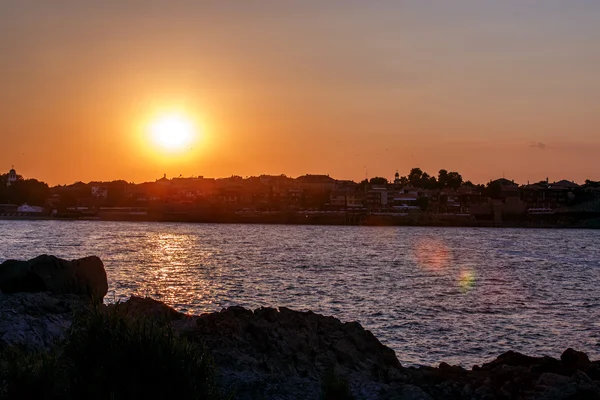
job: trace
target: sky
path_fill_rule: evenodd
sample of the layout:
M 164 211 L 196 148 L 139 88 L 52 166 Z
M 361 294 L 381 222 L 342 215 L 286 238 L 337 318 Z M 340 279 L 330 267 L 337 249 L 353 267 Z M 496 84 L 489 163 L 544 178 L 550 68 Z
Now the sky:
M 372 0 L 297 0 L 179 1 L 133 0 L 0 0 L 0 172 L 14 165 L 18 173 L 54 184 L 121 179 L 134 182 L 152 181 L 163 176 L 227 176 L 327 174 L 335 178 L 359 180 L 373 176 L 392 178 L 397 169 L 403 175 L 416 166 L 435 176 L 440 168 L 460 172 L 464 178 L 481 184 L 502 176 L 517 181 L 600 179 L 600 2 L 596 0 Z M 151 140 L 148 126 L 162 114 L 174 112 L 187 116 L 195 126 L 197 138 L 182 151 L 174 152 L 159 148 Z

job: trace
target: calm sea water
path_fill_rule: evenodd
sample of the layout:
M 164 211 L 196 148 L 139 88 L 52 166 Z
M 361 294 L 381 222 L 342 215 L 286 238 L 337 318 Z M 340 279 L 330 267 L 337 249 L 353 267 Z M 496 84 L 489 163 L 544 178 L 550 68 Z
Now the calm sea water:
M 217 310 L 232 305 L 256 308 L 263 306 L 282 306 L 336 316 L 344 321 L 356 320 L 394 350 L 403 364 L 435 364 L 442 361 L 469 366 L 487 361 L 508 350 L 558 357 L 569 346 L 585 351 L 593 358 L 600 358 L 600 231 L 449 228 L 231 225 L 64 221 L 0 221 L 0 261 L 10 258 L 27 259 L 43 253 L 69 258 L 97 255 L 103 259 L 110 280 L 107 301 L 124 300 L 132 294 L 153 296 L 185 312 L 198 313 Z

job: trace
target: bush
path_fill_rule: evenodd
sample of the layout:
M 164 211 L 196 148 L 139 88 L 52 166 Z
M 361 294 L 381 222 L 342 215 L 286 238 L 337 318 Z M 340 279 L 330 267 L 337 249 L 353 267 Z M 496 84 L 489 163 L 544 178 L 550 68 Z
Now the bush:
M 111 313 L 94 312 L 78 318 L 68 333 L 66 341 L 49 353 L 27 355 L 17 349 L 5 350 L 0 359 L 0 398 L 11 399 L 148 399 L 222 399 L 216 384 L 214 364 L 203 348 L 176 337 L 167 323 L 144 319 L 134 319 L 122 316 L 116 307 Z
M 355 399 L 350 390 L 349 384 L 347 380 L 338 376 L 332 371 L 328 371 L 325 375 L 322 380 L 322 396 L 323 400 L 353 400 Z
M 50 353 L 29 354 L 16 347 L 0 351 L 0 399 L 50 399 L 61 398 L 60 393 L 64 393 L 67 375 L 54 352 Z

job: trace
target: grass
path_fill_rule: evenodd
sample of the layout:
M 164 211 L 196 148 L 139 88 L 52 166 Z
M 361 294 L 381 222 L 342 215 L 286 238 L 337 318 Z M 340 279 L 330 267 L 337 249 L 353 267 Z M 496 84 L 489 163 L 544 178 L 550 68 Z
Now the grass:
M 65 342 L 55 347 L 51 352 L 30 354 L 15 348 L 6 349 L 0 353 L 0 399 L 105 399 L 110 400 L 129 399 L 202 399 L 211 400 L 224 398 L 216 384 L 214 364 L 203 348 L 176 337 L 166 323 L 145 319 L 125 318 L 116 309 L 108 314 L 98 311 L 78 317 L 69 331 Z
M 355 400 L 354 396 L 351 393 L 348 381 L 344 378 L 337 376 L 332 370 L 327 372 L 324 376 L 322 380 L 322 396 L 323 400 Z

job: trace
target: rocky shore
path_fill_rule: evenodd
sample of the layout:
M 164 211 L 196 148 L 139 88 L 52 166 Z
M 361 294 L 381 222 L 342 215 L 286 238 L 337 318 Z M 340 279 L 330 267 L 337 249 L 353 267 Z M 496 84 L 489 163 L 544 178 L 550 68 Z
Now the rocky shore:
M 402 366 L 394 352 L 356 322 L 343 323 L 335 318 L 308 312 L 300 312 L 284 308 L 261 308 L 253 311 L 238 307 L 230 307 L 219 312 L 194 316 L 182 314 L 162 303 L 148 298 L 132 297 L 125 303 L 117 305 L 103 305 L 102 300 L 108 289 L 106 274 L 101 260 L 95 256 L 69 262 L 52 256 L 41 256 L 29 261 L 7 261 L 0 265 L 0 350 L 16 346 L 29 352 L 49 351 L 63 341 L 76 315 L 85 314 L 95 308 L 107 313 L 117 313 L 125 318 L 157 321 L 168 325 L 176 338 L 198 345 L 211 354 L 214 361 L 217 381 L 225 393 L 232 393 L 234 399 L 483 399 L 600 399 L 600 361 L 590 361 L 586 354 L 572 349 L 566 349 L 559 358 L 530 356 L 510 351 L 489 362 L 470 370 L 442 363 L 437 367 L 406 368 Z M 349 394 L 342 391 L 332 394 L 323 388 L 332 379 L 349 389 Z M 0 375 L 0 399 L 3 385 Z

